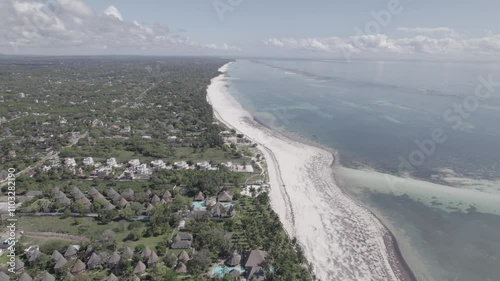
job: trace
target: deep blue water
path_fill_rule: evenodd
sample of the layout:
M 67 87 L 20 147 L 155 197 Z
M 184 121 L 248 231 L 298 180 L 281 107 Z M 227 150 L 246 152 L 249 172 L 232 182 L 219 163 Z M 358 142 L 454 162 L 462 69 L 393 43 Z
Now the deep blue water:
M 229 67 L 230 92 L 259 120 L 273 127 L 283 128 L 333 148 L 339 152 L 341 165 L 352 168 L 369 167 L 381 172 L 395 174 L 407 174 L 425 181 L 445 182 L 440 178 L 444 170 L 459 178 L 498 180 L 500 175 L 500 85 L 493 87 L 484 81 L 500 81 L 500 64 L 488 63 L 372 62 L 360 62 L 285 60 L 240 60 Z M 413 198 L 365 189 L 370 182 L 344 187 L 368 207 L 385 218 L 397 236 L 404 237 L 422 262 L 417 269 L 428 273 L 419 276 L 423 280 L 442 280 L 467 281 L 500 280 L 500 258 L 500 216 L 469 211 L 447 211 L 424 204 Z M 491 196 L 500 196 L 497 186 Z

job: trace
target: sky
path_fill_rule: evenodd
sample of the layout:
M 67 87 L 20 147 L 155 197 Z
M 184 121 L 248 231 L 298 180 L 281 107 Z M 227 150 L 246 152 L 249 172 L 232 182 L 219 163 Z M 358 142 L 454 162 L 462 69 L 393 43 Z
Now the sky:
M 500 52 L 500 18 L 496 15 L 500 8 L 500 0 L 351 0 L 157 0 L 0 0 L 0 38 L 0 54 L 76 55 L 201 55 L 236 56 L 346 58 L 495 58 Z

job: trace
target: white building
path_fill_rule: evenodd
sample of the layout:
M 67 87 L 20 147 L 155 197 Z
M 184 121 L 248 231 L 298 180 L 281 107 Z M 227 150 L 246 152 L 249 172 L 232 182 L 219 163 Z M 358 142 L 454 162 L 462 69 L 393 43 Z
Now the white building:
M 115 167 L 117 166 L 117 162 L 115 158 L 111 158 L 106 160 L 106 165 L 111 167 Z
M 74 158 L 65 158 L 65 159 L 64 163 L 66 167 L 75 167 L 77 166 L 76 162 Z
M 46 173 L 50 171 L 52 167 L 50 166 L 45 165 L 42 167 L 42 171 Z
M 233 166 L 232 162 L 228 162 L 220 164 L 224 167 L 222 168 L 224 168 L 228 170 L 232 170 L 233 168 Z
M 211 166 L 209 162 L 208 161 L 202 161 L 204 162 L 199 162 L 195 165 L 201 170 L 208 170 Z
M 169 136 L 167 139 L 167 141 L 171 142 L 175 142 L 177 140 L 177 136 Z
M 92 157 L 87 157 L 83 159 L 83 165 L 87 166 L 91 166 L 94 165 L 94 162 Z
M 190 166 L 184 161 L 180 161 L 178 162 L 174 162 L 174 164 L 173 164 L 176 169 L 186 169 Z
M 138 166 L 137 165 L 136 170 L 138 175 L 150 175 L 152 173 L 151 169 L 148 168 L 146 164 L 142 164 Z
M 153 160 L 155 161 L 151 161 L 151 165 L 153 168 L 154 169 L 165 169 L 166 167 L 166 165 L 163 160 Z
M 129 161 L 128 164 L 130 167 L 134 168 L 140 165 L 141 164 L 139 160 L 140 159 L 133 159 Z

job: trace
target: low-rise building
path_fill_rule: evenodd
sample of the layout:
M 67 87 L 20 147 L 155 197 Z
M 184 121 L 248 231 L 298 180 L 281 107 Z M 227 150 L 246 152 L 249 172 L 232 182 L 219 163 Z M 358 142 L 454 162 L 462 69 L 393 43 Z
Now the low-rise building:
M 83 159 L 83 165 L 87 166 L 91 166 L 94 165 L 94 161 L 92 157 L 87 157 Z

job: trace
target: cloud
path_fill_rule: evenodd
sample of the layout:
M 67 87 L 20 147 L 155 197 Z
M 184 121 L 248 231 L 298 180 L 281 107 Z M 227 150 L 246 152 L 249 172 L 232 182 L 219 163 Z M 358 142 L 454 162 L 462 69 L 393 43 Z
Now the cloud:
M 115 6 L 111 5 L 105 9 L 104 14 L 109 16 L 114 17 L 120 20 L 121 21 L 123 21 L 123 18 L 120 12 Z
M 399 27 L 401 28 L 397 28 L 397 31 L 408 33 L 417 33 L 422 35 L 435 36 L 439 36 L 450 37 L 454 38 L 461 37 L 461 34 L 459 33 L 455 30 L 449 27 L 436 27 L 432 28 L 420 27 L 414 27 L 410 28 L 406 27 Z
M 203 54 L 218 51 L 239 51 L 236 47 L 225 44 L 207 44 L 197 42 L 187 37 L 172 33 L 167 26 L 159 24 L 145 25 L 138 22 L 125 20 L 116 6 L 110 6 L 100 12 L 93 11 L 85 2 L 79 0 L 0 0 L 0 52 L 7 53 L 45 53 L 58 54 L 62 52 L 76 54 L 93 54 L 97 53 L 112 54 L 133 54 L 137 53 L 158 54 Z
M 346 37 L 310 38 L 270 38 L 263 41 L 264 45 L 272 48 L 285 49 L 293 51 L 313 51 L 329 55 L 336 55 L 345 56 L 358 55 L 362 56 L 379 55 L 392 56 L 390 55 L 407 56 L 416 56 L 420 55 L 431 56 L 443 56 L 456 57 L 469 56 L 492 55 L 500 55 L 500 35 L 489 34 L 485 37 L 477 38 L 462 38 L 448 37 L 438 38 L 421 35 L 411 37 L 395 38 L 391 38 L 383 34 L 375 34 L 371 35 L 362 35 Z

